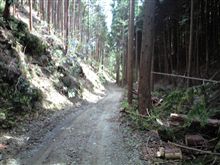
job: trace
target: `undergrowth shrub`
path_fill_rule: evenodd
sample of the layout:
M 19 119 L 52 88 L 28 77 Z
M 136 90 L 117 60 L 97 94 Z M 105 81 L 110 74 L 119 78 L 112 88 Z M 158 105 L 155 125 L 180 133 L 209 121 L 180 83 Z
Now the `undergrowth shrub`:
M 1 123 L 0 127 L 5 128 L 9 128 L 16 125 L 16 121 L 19 117 L 31 112 L 34 110 L 36 102 L 40 102 L 42 99 L 42 93 L 37 89 L 31 86 L 29 82 L 23 77 L 21 76 L 18 80 L 15 86 L 13 85 L 9 85 L 8 83 L 4 83 L 0 78 L 0 101 L 1 105 L 0 110 L 0 123 Z
M 168 118 L 171 113 L 187 114 L 188 118 L 187 125 L 190 125 L 195 119 L 200 122 L 203 127 L 207 121 L 207 120 L 211 114 L 206 107 L 207 107 L 207 103 L 205 100 L 205 92 L 203 87 L 191 87 L 193 88 L 183 89 L 179 89 L 171 91 L 170 93 L 165 96 L 161 105 L 157 107 L 153 108 L 152 112 L 155 114 L 159 114 L 160 118 Z
M 25 53 L 34 56 L 34 55 L 38 56 L 46 54 L 46 50 L 47 46 L 46 43 L 45 43 L 36 36 L 30 33 L 27 24 L 19 20 L 14 17 L 11 17 L 6 21 L 3 23 L 8 24 L 17 42 L 18 41 L 24 48 Z
M 127 111 L 128 111 L 128 115 L 132 120 L 136 127 L 143 129 L 160 129 L 169 134 L 169 136 L 173 135 L 176 133 L 180 134 L 187 130 L 188 131 L 194 121 L 196 121 L 200 124 L 197 128 L 202 129 L 206 124 L 208 120 L 211 116 L 216 116 L 216 114 L 220 114 L 218 107 L 214 107 L 210 105 L 210 101 L 216 99 L 218 103 L 220 99 L 217 100 L 218 92 L 212 93 L 217 90 L 218 86 L 214 85 L 206 85 L 204 86 L 193 87 L 186 89 L 177 89 L 169 92 L 169 93 L 162 91 L 155 91 L 153 95 L 156 93 L 157 97 L 163 95 L 163 101 L 160 106 L 155 107 L 151 108 L 153 109 L 149 112 L 151 116 L 143 117 L 138 114 L 138 106 L 136 101 L 130 107 L 126 100 L 122 102 L 121 107 Z M 164 121 L 168 120 L 171 113 L 183 114 L 187 115 L 186 124 L 177 126 L 175 129 L 165 130 L 167 129 L 158 124 L 156 120 L 160 120 Z M 212 103 L 215 104 L 217 103 Z
M 128 117 L 129 117 L 129 121 L 131 121 L 133 125 L 133 127 L 134 127 L 140 130 L 148 130 L 154 127 L 149 126 L 156 120 L 157 116 L 152 115 L 148 117 L 144 117 L 140 115 L 139 116 L 137 101 L 134 101 L 132 105 L 129 105 L 127 101 L 128 100 L 123 100 L 121 103 L 121 108 L 126 112 Z
M 34 55 L 38 56 L 43 55 L 46 53 L 46 48 L 47 48 L 46 44 L 45 44 L 36 36 L 28 32 L 26 32 L 24 36 L 19 40 L 21 44 L 25 47 L 25 53 L 29 54 L 33 56 Z
M 0 0 L 0 14 L 2 14 L 4 10 L 4 6 L 5 4 L 4 0 Z

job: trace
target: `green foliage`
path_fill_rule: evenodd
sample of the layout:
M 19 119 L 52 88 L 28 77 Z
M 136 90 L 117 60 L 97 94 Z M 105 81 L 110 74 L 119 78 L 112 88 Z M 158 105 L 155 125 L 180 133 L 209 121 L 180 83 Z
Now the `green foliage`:
M 153 114 L 152 115 L 147 117 L 143 117 L 139 115 L 137 102 L 135 102 L 130 106 L 127 101 L 128 100 L 123 100 L 121 104 L 121 108 L 123 108 L 128 114 L 128 116 L 134 127 L 141 130 L 151 129 L 152 128 L 155 129 L 155 127 L 153 128 L 152 125 L 153 127 L 152 123 L 154 123 L 158 116 L 157 116 Z
M 198 87 L 194 87 L 186 89 L 177 89 L 172 91 L 168 93 L 163 90 L 156 91 L 155 93 L 159 96 L 164 96 L 163 102 L 162 102 L 161 106 L 155 107 L 152 110 L 149 117 L 142 117 L 138 114 L 137 107 L 137 103 L 131 106 L 125 101 L 122 102 L 121 106 L 129 112 L 129 116 L 137 128 L 142 129 L 157 129 L 163 133 L 160 134 L 164 134 L 164 137 L 169 138 L 173 140 L 177 137 L 183 137 L 186 132 L 191 130 L 191 126 L 194 121 L 198 121 L 199 124 L 198 129 L 202 129 L 206 124 L 208 118 L 217 112 L 207 107 L 208 103 L 206 98 L 208 93 L 214 93 L 209 91 L 212 86 L 200 86 Z M 165 122 L 169 117 L 171 113 L 185 114 L 187 115 L 187 119 L 184 125 L 180 125 L 174 128 L 169 128 L 168 130 L 165 126 L 161 126 L 155 121 L 159 119 Z M 173 136 L 178 135 L 179 136 Z
M 98 76 L 102 84 L 106 83 L 107 81 L 104 76 L 103 73 L 104 72 L 100 72 L 99 71 Z
M 33 107 L 35 102 L 41 100 L 41 94 L 38 89 L 31 87 L 30 84 L 25 78 L 21 77 L 20 77 L 16 85 L 15 89 L 13 89 L 10 85 L 5 83 L 1 84 L 0 89 L 1 96 L 12 104 L 16 107 L 20 107 L 22 109 L 20 110 L 25 109 L 28 107 L 28 109 L 34 108 Z M 19 112 L 19 109 L 13 109 L 17 111 L 18 110 Z
M 6 117 L 5 113 L 1 112 L 0 113 L 0 120 L 5 120 L 6 118 Z
M 154 108 L 154 113 L 158 113 L 161 117 L 166 118 L 171 114 L 169 113 L 174 113 L 187 114 L 188 116 L 189 121 L 188 119 L 187 125 L 189 125 L 194 121 L 196 120 L 200 122 L 202 126 L 204 126 L 207 120 L 210 115 L 210 113 L 208 112 L 205 100 L 204 92 L 202 87 L 194 87 L 184 90 L 178 90 L 178 89 L 173 91 L 165 97 L 163 102 L 161 106 Z
M 129 7 L 129 1 L 125 0 L 123 1 L 119 1 L 113 0 L 112 7 L 112 13 L 113 15 L 111 27 L 111 31 L 108 36 L 109 57 L 108 62 L 108 69 L 112 72 L 110 73 L 115 73 L 116 68 L 115 66 L 119 64 L 116 64 L 121 55 L 125 53 L 125 39 L 127 35 L 128 17 L 128 13 L 127 11 Z M 119 74 L 121 74 L 120 69 L 121 68 L 119 65 Z
M 64 55 L 63 51 L 60 49 L 54 49 L 53 51 L 53 55 L 57 57 L 58 58 L 62 58 Z
M 45 54 L 46 52 L 47 45 L 42 42 L 42 40 L 41 40 L 36 36 L 28 32 L 29 33 L 25 33 L 25 36 L 21 37 L 20 42 L 25 48 L 25 53 L 27 53 L 33 56 L 35 55 L 38 56 Z
M 161 106 L 154 108 L 153 113 L 160 115 L 160 116 L 165 118 L 171 114 L 169 113 L 181 113 L 182 109 L 182 108 L 181 104 L 182 105 L 184 101 L 188 101 L 188 99 L 184 93 L 183 90 L 177 90 L 173 91 L 165 97 Z
M 1 27 L 5 27 L 5 21 L 3 17 L 0 17 L 0 25 Z
M 4 0 L 8 2 L 6 3 L 12 4 L 16 2 L 16 0 Z
M 0 96 L 1 94 L 0 101 L 1 105 L 0 110 L 0 119 L 1 127 L 6 128 L 14 126 L 14 125 L 16 121 L 19 116 L 24 115 L 25 112 L 33 110 L 34 107 L 36 102 L 40 102 L 42 98 L 42 96 L 41 92 L 37 89 L 31 86 L 29 82 L 23 77 L 21 76 L 17 81 L 16 85 L 12 86 L 8 84 L 1 81 L 0 86 Z
M 63 74 L 69 74 L 74 77 L 79 77 L 80 73 L 81 75 L 82 69 L 80 66 L 78 61 L 77 60 L 78 57 L 75 54 L 71 53 L 70 53 L 66 55 L 64 53 L 61 49 L 54 49 L 52 52 L 53 56 L 58 59 L 59 59 L 59 66 L 66 66 L 65 67 L 65 69 L 62 67 L 62 69 L 58 71 Z
M 0 14 L 3 13 L 4 9 L 5 2 L 3 1 L 5 0 L 0 0 Z
M 34 35 L 29 32 L 28 27 L 26 24 L 19 20 L 18 20 L 14 17 L 10 17 L 5 23 L 7 23 L 10 27 L 14 36 L 19 43 L 24 47 L 25 53 L 29 54 L 33 56 L 35 55 L 37 56 L 44 55 L 46 52 L 47 45 L 40 40 L 37 36 Z
M 28 30 L 28 26 L 23 22 L 17 19 L 13 16 L 12 16 L 6 21 L 10 27 L 12 31 L 21 32 L 27 32 Z
M 109 66 L 108 67 L 111 73 L 115 73 L 116 57 L 116 55 L 115 51 L 111 51 L 110 53 L 109 60 L 109 65 L 108 63 Z
M 194 104 L 193 104 L 192 108 L 187 115 L 188 117 L 188 122 L 189 124 L 193 122 L 192 121 L 196 119 L 196 120 L 200 121 L 201 126 L 205 126 L 206 122 L 207 124 L 207 119 L 209 118 L 210 114 L 207 110 L 205 102 L 204 97 L 200 97 L 202 98 L 199 98 L 198 102 L 197 102 Z
M 74 98 L 76 95 L 76 91 L 73 89 L 69 89 L 68 92 L 68 98 Z
M 123 100 L 121 103 L 121 108 L 128 110 L 130 108 L 129 104 L 127 100 Z

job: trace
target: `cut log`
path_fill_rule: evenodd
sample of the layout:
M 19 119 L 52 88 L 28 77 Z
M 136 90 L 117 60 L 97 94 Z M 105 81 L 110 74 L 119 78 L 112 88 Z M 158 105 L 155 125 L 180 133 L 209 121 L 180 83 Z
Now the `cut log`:
M 168 148 L 160 147 L 158 153 L 157 151 L 157 156 L 158 158 L 173 159 L 182 159 L 182 152 L 180 148 L 178 148 L 174 147 L 176 148 L 171 147 L 173 148 Z
M 164 147 L 160 147 L 159 150 L 156 155 L 157 155 L 158 158 L 164 158 L 165 156 L 165 148 Z
M 173 121 L 175 123 L 178 122 L 181 124 L 185 122 L 188 118 L 187 115 L 172 113 L 170 115 L 169 121 L 171 122 L 170 124 L 171 126 Z M 219 127 L 220 125 L 220 120 L 216 119 L 208 119 L 207 121 L 207 125 L 209 125 L 213 127 Z M 196 123 L 200 122 L 198 119 L 194 119 L 193 123 L 194 122 L 198 122 Z
M 187 118 L 186 115 L 182 115 L 174 113 L 171 113 L 170 116 L 169 121 L 183 123 L 186 119 Z
M 196 135 L 185 135 L 185 144 L 188 146 L 205 146 L 207 144 L 207 140 L 200 135 L 198 134 Z
M 169 150 L 165 150 L 165 158 L 168 159 L 182 159 L 183 155 L 182 157 L 182 153 L 180 149 L 176 150 L 173 150 L 175 151 Z

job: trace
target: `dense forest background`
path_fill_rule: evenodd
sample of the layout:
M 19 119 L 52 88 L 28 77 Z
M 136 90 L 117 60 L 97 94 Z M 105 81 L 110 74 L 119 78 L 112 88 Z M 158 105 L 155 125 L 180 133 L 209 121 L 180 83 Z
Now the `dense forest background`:
M 154 11 L 154 21 L 152 24 L 152 31 L 153 35 L 151 43 L 152 55 L 152 67 L 147 69 L 153 71 L 152 78 L 152 89 L 157 81 L 161 81 L 170 85 L 183 87 L 202 84 L 205 82 L 214 82 L 219 80 L 219 69 L 217 64 L 219 60 L 218 50 L 219 48 L 219 26 L 218 22 L 219 18 L 219 1 L 186 1 L 182 0 L 178 1 L 168 0 L 166 1 L 155 1 L 154 5 L 152 1 L 146 2 L 148 6 L 155 7 Z M 125 12 L 125 8 L 128 8 L 128 2 L 120 1 L 114 9 L 113 7 L 113 15 L 114 13 L 111 35 L 115 44 L 119 45 L 125 49 L 120 49 L 121 59 L 119 56 L 117 60 L 121 67 L 117 68 L 117 69 L 121 68 L 123 74 L 120 78 L 116 78 L 117 81 L 126 82 L 127 67 L 132 66 L 134 76 L 133 83 L 141 79 L 137 76 L 142 72 L 146 73 L 146 67 L 143 71 L 140 67 L 143 61 L 141 55 L 141 49 L 143 38 L 143 23 L 147 16 L 144 13 L 143 6 L 137 7 L 137 0 L 136 3 L 134 33 L 135 40 L 133 41 L 134 49 L 132 52 L 132 65 L 126 66 L 129 44 L 126 37 L 128 31 L 127 27 L 129 14 Z M 144 7 L 145 11 L 148 7 Z

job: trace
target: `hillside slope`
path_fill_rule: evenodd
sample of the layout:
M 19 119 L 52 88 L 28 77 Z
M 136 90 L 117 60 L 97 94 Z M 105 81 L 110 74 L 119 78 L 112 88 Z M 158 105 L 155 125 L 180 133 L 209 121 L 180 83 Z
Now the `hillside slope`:
M 49 33 L 47 23 L 39 19 L 35 11 L 33 13 L 35 25 L 35 29 L 30 33 L 27 26 L 28 14 L 26 6 L 21 9 L 17 9 L 17 15 L 18 19 L 13 17 L 6 21 L 1 16 L 0 21 L 0 67 L 0 104 L 2 105 L 0 108 L 0 122 L 2 128 L 12 128 L 21 121 L 30 120 L 40 114 L 45 114 L 45 110 L 61 110 L 72 106 L 78 102 L 81 99 L 91 102 L 95 102 L 105 95 L 105 88 L 102 84 L 108 76 L 107 73 L 101 73 L 102 79 L 97 75 L 94 69 L 81 59 L 79 53 L 75 53 L 76 49 L 74 49 L 66 55 L 64 52 L 63 42 L 60 38 L 56 36 L 54 32 Z

